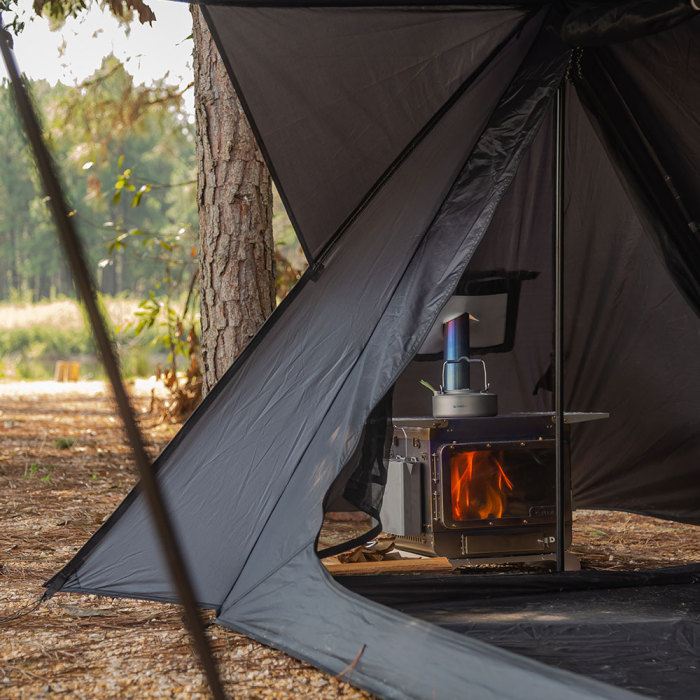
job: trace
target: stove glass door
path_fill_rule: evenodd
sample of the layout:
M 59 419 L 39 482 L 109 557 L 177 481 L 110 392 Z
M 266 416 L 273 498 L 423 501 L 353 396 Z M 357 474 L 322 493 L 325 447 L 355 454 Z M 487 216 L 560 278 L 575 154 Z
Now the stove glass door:
M 553 440 L 546 441 L 501 443 L 468 443 L 444 445 L 439 451 L 442 513 L 442 521 L 446 527 L 459 529 L 497 525 L 512 525 L 553 522 L 555 518 L 555 453 Z

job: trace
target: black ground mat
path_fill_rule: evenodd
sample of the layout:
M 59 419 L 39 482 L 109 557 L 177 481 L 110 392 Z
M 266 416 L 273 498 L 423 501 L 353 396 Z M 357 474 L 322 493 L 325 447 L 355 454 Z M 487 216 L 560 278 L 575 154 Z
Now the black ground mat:
M 338 577 L 339 582 L 357 592 L 416 617 L 550 665 L 594 678 L 651 697 L 673 699 L 697 697 L 700 678 L 700 585 L 700 565 L 641 572 L 600 572 L 584 571 L 559 574 L 436 576 L 369 576 Z

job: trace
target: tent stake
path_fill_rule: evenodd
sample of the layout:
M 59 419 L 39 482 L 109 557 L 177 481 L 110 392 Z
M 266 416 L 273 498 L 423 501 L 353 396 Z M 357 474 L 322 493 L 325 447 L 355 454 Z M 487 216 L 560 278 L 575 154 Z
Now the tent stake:
M 565 521 L 564 438 L 564 331 L 563 252 L 564 170 L 564 82 L 557 89 L 555 101 L 555 200 L 554 204 L 555 232 L 554 253 L 555 279 L 555 339 L 554 386 L 556 489 L 556 571 L 564 571 L 565 549 Z
M 175 538 L 174 529 L 161 494 L 125 389 L 111 340 L 98 304 L 96 291 L 86 264 L 80 241 L 73 227 L 64 196 L 48 150 L 44 144 L 38 119 L 18 70 L 11 48 L 11 37 L 5 28 L 0 14 L 0 46 L 28 141 L 31 145 L 39 173 L 49 198 L 59 238 L 71 269 L 76 286 L 90 320 L 94 337 L 113 389 L 115 399 L 141 478 L 140 486 L 149 506 L 154 525 L 177 593 L 184 610 L 186 623 L 215 700 L 224 700 L 225 696 L 209 644 L 207 640 L 184 559 Z

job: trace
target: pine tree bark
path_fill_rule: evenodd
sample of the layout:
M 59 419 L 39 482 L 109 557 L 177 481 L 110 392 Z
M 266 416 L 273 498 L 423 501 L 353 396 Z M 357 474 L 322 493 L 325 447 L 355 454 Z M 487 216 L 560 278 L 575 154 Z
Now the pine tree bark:
M 199 215 L 203 390 L 205 395 L 224 373 L 275 307 L 274 244 L 272 234 L 272 198 L 270 176 L 204 19 L 198 7 L 194 4 L 191 9 L 193 19 L 196 132 L 198 171 L 198 207 Z

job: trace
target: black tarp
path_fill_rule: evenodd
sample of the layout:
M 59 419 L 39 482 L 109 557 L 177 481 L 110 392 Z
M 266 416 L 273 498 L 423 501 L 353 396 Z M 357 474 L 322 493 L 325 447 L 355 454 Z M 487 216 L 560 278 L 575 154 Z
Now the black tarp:
M 698 195 L 698 83 L 688 68 L 698 53 L 698 18 L 623 44 L 572 52 L 561 37 L 564 3 L 504 2 L 363 5 L 359 3 L 245 2 L 203 8 L 311 263 L 308 272 L 155 463 L 200 604 L 217 610 L 217 621 L 337 673 L 359 656 L 352 682 L 388 697 L 459 697 L 500 698 L 543 697 L 628 697 L 626 692 L 508 652 L 384 607 L 341 588 L 320 566 L 314 547 L 328 489 L 346 465 L 384 441 L 366 438 L 365 421 L 411 363 L 438 314 L 467 269 L 530 270 L 540 274 L 524 282 L 514 351 L 488 358 L 503 411 L 549 407 L 546 377 L 551 349 L 552 98 L 564 81 L 567 89 L 566 271 L 567 409 L 611 411 L 611 421 L 582 428 L 574 435 L 573 478 L 578 505 L 615 507 L 700 523 L 697 494 L 700 328 L 688 291 L 700 264 L 692 259 L 694 230 L 687 227 L 690 244 L 655 200 L 639 205 L 643 190 L 632 176 L 640 149 L 610 160 L 612 117 L 581 106 L 589 50 L 629 77 L 635 94 L 625 98 L 635 113 L 656 114 L 663 124 L 654 135 L 674 148 L 654 150 L 654 168 L 645 160 L 644 184 L 673 171 L 676 191 Z M 49 589 L 175 601 L 143 498 L 136 488 L 72 561 L 48 583 Z M 640 11 L 631 36 L 678 22 Z M 381 473 L 360 498 L 375 505 L 381 500 Z M 653 69 L 638 58 L 655 45 Z M 652 85 L 662 76 L 667 84 L 663 99 Z M 685 148 L 688 157 L 669 163 L 676 148 Z
M 559 668 L 590 676 L 610 684 L 624 687 L 646 696 L 675 700 L 693 695 L 700 670 L 700 597 L 696 588 L 700 582 L 700 565 L 638 572 L 593 571 L 559 574 L 443 576 L 343 576 L 338 580 L 351 590 L 415 617 Z

